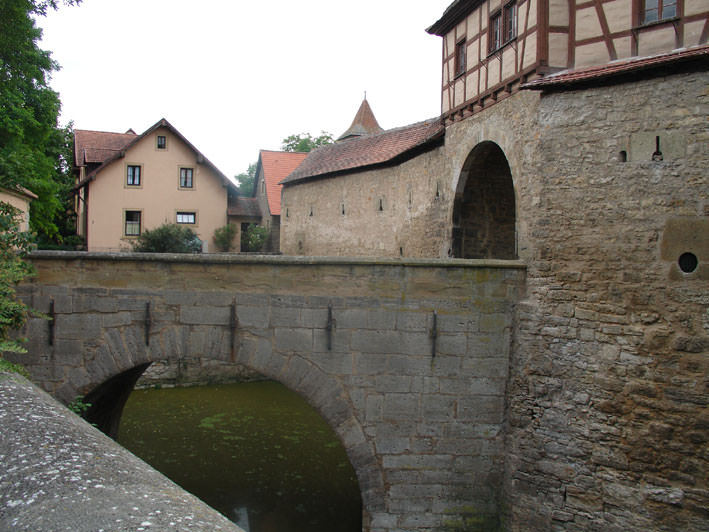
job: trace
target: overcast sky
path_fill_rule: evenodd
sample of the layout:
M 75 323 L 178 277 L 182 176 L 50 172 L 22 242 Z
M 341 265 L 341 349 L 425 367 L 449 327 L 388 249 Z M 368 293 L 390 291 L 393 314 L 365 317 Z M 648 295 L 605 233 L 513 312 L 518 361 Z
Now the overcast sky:
M 382 128 L 389 129 L 440 115 L 441 39 L 424 31 L 438 19 L 452 0 L 257 0 L 85 0 L 77 7 L 63 7 L 36 21 L 45 32 L 40 47 L 50 51 L 62 69 L 53 75 L 52 87 L 59 92 L 62 103 L 61 125 L 73 120 L 75 128 L 123 132 L 132 127 L 138 134 L 165 117 L 228 177 L 242 172 L 258 158 L 258 149 L 280 150 L 281 140 L 291 134 L 307 132 L 317 136 L 323 129 L 337 137 L 348 128 L 365 94 Z

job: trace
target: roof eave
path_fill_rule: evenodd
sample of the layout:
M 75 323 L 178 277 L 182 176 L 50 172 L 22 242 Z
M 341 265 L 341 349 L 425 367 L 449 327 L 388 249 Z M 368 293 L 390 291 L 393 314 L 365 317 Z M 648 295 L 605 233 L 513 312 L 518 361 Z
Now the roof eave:
M 446 34 L 458 24 L 460 20 L 469 14 L 477 5 L 482 3 L 482 0 L 455 0 L 445 11 L 439 20 L 426 29 L 427 33 L 443 37 Z
M 394 156 L 389 159 L 350 168 L 329 171 L 317 174 L 302 176 L 289 181 L 287 176 L 280 184 L 284 187 L 300 184 L 306 182 L 335 177 L 342 175 L 397 165 L 418 155 L 421 153 L 437 147 L 445 136 L 445 127 L 441 129 L 421 142 Z

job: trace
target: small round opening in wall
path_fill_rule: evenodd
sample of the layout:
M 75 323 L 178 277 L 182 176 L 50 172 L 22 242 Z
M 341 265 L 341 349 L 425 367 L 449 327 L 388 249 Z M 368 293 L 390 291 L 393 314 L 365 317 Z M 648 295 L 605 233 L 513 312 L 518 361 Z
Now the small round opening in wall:
M 687 252 L 681 255 L 678 260 L 678 265 L 682 272 L 687 273 L 691 273 L 695 271 L 698 265 L 698 259 L 693 253 Z

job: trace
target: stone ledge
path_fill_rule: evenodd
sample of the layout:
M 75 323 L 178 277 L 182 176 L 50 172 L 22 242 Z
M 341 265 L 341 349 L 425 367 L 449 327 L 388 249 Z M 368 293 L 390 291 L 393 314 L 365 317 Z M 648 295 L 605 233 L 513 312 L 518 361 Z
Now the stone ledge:
M 78 417 L 24 378 L 14 374 L 0 373 L 0 512 L 0 529 L 85 532 L 104 529 L 117 532 L 143 530 L 244 531 L 210 507 L 178 486 Z
M 371 257 L 340 257 L 330 256 L 326 257 L 270 255 L 234 254 L 187 254 L 165 253 L 100 252 L 56 251 L 41 250 L 32 252 L 29 256 L 32 261 L 49 260 L 132 261 L 137 262 L 193 263 L 204 264 L 262 264 L 287 265 L 368 265 L 419 267 L 465 268 L 526 269 L 526 263 L 520 260 L 472 259 L 401 258 Z

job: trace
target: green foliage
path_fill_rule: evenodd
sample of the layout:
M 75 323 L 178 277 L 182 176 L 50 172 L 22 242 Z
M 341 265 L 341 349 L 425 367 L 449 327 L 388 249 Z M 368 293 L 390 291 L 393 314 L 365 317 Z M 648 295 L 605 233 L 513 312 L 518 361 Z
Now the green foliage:
M 140 252 L 173 253 L 200 253 L 202 248 L 201 241 L 192 229 L 176 224 L 165 224 L 152 230 L 144 230 L 133 245 L 133 251 Z
M 227 252 L 232 250 L 233 246 L 233 241 L 238 229 L 238 227 L 234 224 L 229 223 L 229 224 L 215 230 L 213 237 L 218 251 Z
M 21 215 L 20 211 L 7 203 L 0 202 L 0 352 L 4 351 L 21 353 L 26 351 L 22 345 L 23 339 L 9 339 L 10 331 L 19 329 L 24 325 L 30 313 L 29 307 L 16 299 L 15 286 L 33 273 L 32 267 L 22 259 L 29 249 L 31 237 L 28 233 L 20 232 L 19 228 Z
M 254 252 L 261 251 L 268 237 L 269 231 L 265 227 L 254 224 L 249 224 L 247 230 L 242 233 L 242 249 L 245 249 L 250 252 Z
M 80 416 L 83 416 L 86 412 L 92 405 L 89 403 L 85 402 L 84 398 L 80 396 L 76 396 L 74 400 L 70 402 L 67 406 L 71 411 Z
M 246 171 L 235 176 L 235 178 L 238 182 L 239 195 L 249 197 L 253 195 L 255 182 L 257 163 L 251 163 Z
M 309 133 L 294 134 L 287 137 L 282 141 L 282 150 L 289 152 L 309 152 L 318 147 L 333 143 L 333 138 L 331 134 L 321 130 L 321 134 L 317 137 L 314 137 Z
M 30 378 L 29 372 L 27 370 L 24 366 L 10 362 L 0 357 L 0 373 L 4 372 L 7 373 L 17 373 L 27 378 Z
M 55 220 L 62 217 L 65 208 L 62 202 L 71 184 L 67 137 L 68 131 L 57 126 L 60 103 L 58 94 L 49 87 L 50 74 L 59 67 L 51 58 L 50 53 L 39 49 L 37 43 L 41 36 L 41 30 L 35 26 L 33 15 L 45 15 L 48 9 L 56 9 L 58 2 L 54 0 L 3 0 L 0 19 L 0 125 L 0 184 L 5 187 L 24 186 L 39 197 L 31 203 L 31 228 L 46 239 L 58 238 L 59 230 Z M 64 4 L 77 4 L 77 0 L 65 0 Z

